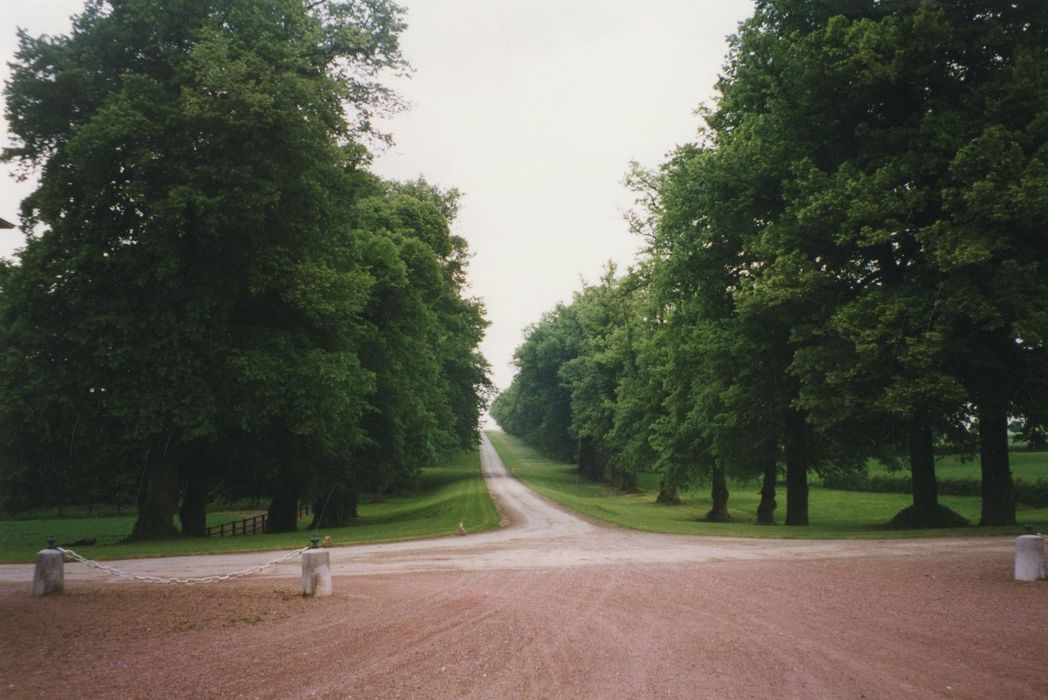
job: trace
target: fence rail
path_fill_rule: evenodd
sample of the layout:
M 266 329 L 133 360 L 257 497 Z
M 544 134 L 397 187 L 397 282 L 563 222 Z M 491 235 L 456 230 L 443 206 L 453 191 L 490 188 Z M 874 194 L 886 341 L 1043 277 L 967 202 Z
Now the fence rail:
M 261 514 L 243 519 L 212 526 L 206 528 L 207 537 L 218 537 L 259 534 L 267 532 L 268 514 Z M 310 506 L 302 504 L 298 509 L 298 517 L 301 518 L 310 515 Z
M 262 514 L 239 520 L 208 527 L 206 531 L 208 537 L 219 537 L 265 533 L 268 519 L 268 514 Z

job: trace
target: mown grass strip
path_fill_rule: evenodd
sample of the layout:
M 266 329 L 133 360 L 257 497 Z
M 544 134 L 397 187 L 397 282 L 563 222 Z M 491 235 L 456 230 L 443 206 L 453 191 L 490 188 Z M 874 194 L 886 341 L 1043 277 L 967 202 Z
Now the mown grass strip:
M 909 496 L 902 494 L 836 491 L 812 485 L 810 497 L 811 525 L 803 527 L 763 526 L 755 524 L 759 485 L 755 483 L 731 483 L 730 509 L 735 523 L 709 523 L 701 520 L 712 504 L 704 489 L 692 489 L 682 494 L 684 504 L 680 506 L 656 505 L 657 483 L 656 475 L 641 475 L 639 492 L 626 494 L 603 485 L 580 480 L 574 465 L 555 462 L 540 455 L 515 438 L 499 431 L 488 431 L 488 435 L 507 468 L 534 491 L 584 515 L 620 526 L 646 531 L 676 534 L 804 539 L 907 538 L 938 536 L 966 536 L 1019 533 L 1015 527 L 983 528 L 973 527 L 952 529 L 886 530 L 882 525 L 900 510 L 910 504 Z M 980 503 L 978 498 L 943 496 L 941 502 L 975 523 L 979 519 Z M 1019 522 L 1032 524 L 1041 531 L 1048 527 L 1048 509 L 1021 508 L 1018 514 Z M 785 514 L 785 492 L 780 488 L 776 517 L 781 522 Z
M 454 456 L 441 465 L 423 470 L 421 488 L 418 494 L 389 497 L 380 503 L 361 502 L 358 519 L 351 526 L 321 530 L 321 535 L 329 535 L 335 545 L 397 541 L 444 536 L 456 533 L 461 521 L 468 533 L 496 528 L 500 520 L 483 482 L 478 452 L 470 451 Z M 83 538 L 96 538 L 97 545 L 75 549 L 88 558 L 101 560 L 291 549 L 308 545 L 312 533 L 306 530 L 311 518 L 300 520 L 300 532 L 218 538 L 182 538 L 166 541 L 122 543 L 132 529 L 134 517 L 119 517 L 0 520 L 0 563 L 33 562 L 37 551 L 44 547 L 48 536 L 54 535 L 60 544 Z M 255 513 L 221 512 L 208 514 L 209 525 L 241 518 Z

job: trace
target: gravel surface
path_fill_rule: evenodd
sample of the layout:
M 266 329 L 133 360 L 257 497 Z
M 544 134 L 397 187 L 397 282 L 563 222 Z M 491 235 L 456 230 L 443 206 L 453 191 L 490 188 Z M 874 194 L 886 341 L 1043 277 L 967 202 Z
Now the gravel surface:
M 30 597 L 31 566 L 0 566 L 0 697 L 533 698 L 1048 698 L 1047 584 L 1012 581 L 1012 539 L 811 542 L 694 538 L 644 534 L 592 524 L 553 507 L 510 478 L 486 441 L 481 463 L 508 526 L 495 532 L 420 542 L 332 549 L 336 595 L 326 599 L 301 599 L 297 561 L 234 583 L 175 588 L 114 581 L 78 565 L 67 565 L 67 594 L 40 598 Z M 203 575 L 226 572 L 273 557 L 255 554 L 113 562 L 121 568 L 158 575 Z

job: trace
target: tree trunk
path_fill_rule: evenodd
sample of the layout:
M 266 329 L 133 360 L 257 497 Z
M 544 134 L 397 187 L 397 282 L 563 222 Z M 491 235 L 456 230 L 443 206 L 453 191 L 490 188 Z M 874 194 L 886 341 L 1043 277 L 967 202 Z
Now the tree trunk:
M 189 470 L 189 476 L 179 512 L 182 534 L 198 537 L 203 537 L 207 535 L 206 517 L 207 501 L 207 467 L 202 463 L 196 460 Z
M 583 475 L 592 480 L 602 481 L 605 477 L 605 464 L 599 449 L 595 442 L 591 439 L 582 437 L 579 441 L 579 469 Z
M 806 428 L 802 414 L 788 410 L 786 422 L 785 449 L 786 457 L 786 468 L 787 512 L 785 522 L 786 526 L 805 526 L 809 524 L 808 489 L 807 477 L 808 459 L 805 436 Z
M 679 488 L 675 469 L 668 469 L 664 471 L 660 480 L 660 486 L 658 495 L 656 499 L 656 503 L 666 505 L 680 505 Z
M 310 529 L 339 527 L 347 525 L 357 517 L 358 494 L 355 487 L 343 486 L 337 488 L 331 493 L 330 498 L 326 495 L 316 500 L 313 509 L 313 519 L 310 525 Z
M 894 516 L 888 526 L 898 529 L 962 527 L 968 524 L 965 518 L 951 510 L 939 504 L 936 482 L 933 439 L 928 412 L 922 409 L 915 412 L 910 421 L 908 441 L 909 456 L 912 474 L 911 481 L 913 504 L 905 508 Z
M 728 491 L 724 468 L 719 465 L 712 470 L 711 479 L 711 495 L 713 506 L 706 516 L 706 520 L 712 522 L 727 522 L 731 521 L 731 517 L 728 511 L 728 507 L 729 491 Z
M 978 412 L 982 485 L 981 486 L 982 504 L 980 526 L 1011 525 L 1016 523 L 1014 488 L 1009 462 L 1007 427 L 1007 402 L 996 398 L 986 398 L 980 403 Z
M 165 454 L 148 465 L 138 497 L 138 516 L 130 538 L 134 540 L 145 540 L 170 538 L 179 535 L 173 521 L 178 506 L 178 470 L 173 453 L 165 450 Z
M 777 462 L 773 459 L 769 459 L 765 466 L 763 473 L 763 481 L 760 493 L 761 498 L 757 512 L 757 524 L 775 525 L 774 512 L 777 507 L 776 492 Z
M 636 473 L 614 467 L 612 480 L 614 487 L 624 492 L 633 493 L 637 491 L 637 484 Z
M 913 501 L 913 505 L 916 511 L 924 513 L 932 513 L 938 510 L 938 499 L 933 440 L 928 411 L 920 408 L 911 419 L 909 435 L 909 457 L 912 475 L 911 481 Z
M 278 491 L 277 495 L 273 498 L 268 509 L 267 532 L 292 532 L 297 531 L 298 510 L 299 502 L 297 488 L 286 488 Z

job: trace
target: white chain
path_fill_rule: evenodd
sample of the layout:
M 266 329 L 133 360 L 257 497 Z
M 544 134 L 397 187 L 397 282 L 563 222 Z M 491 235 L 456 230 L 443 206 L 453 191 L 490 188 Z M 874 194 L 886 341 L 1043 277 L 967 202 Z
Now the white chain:
M 287 553 L 279 558 L 242 570 L 227 574 L 193 578 L 169 578 L 131 573 L 90 560 L 71 550 L 59 547 L 64 556 L 73 561 L 77 561 L 97 570 L 116 576 L 149 583 L 195 585 L 225 581 L 260 572 L 298 556 L 311 548 L 307 547 Z

